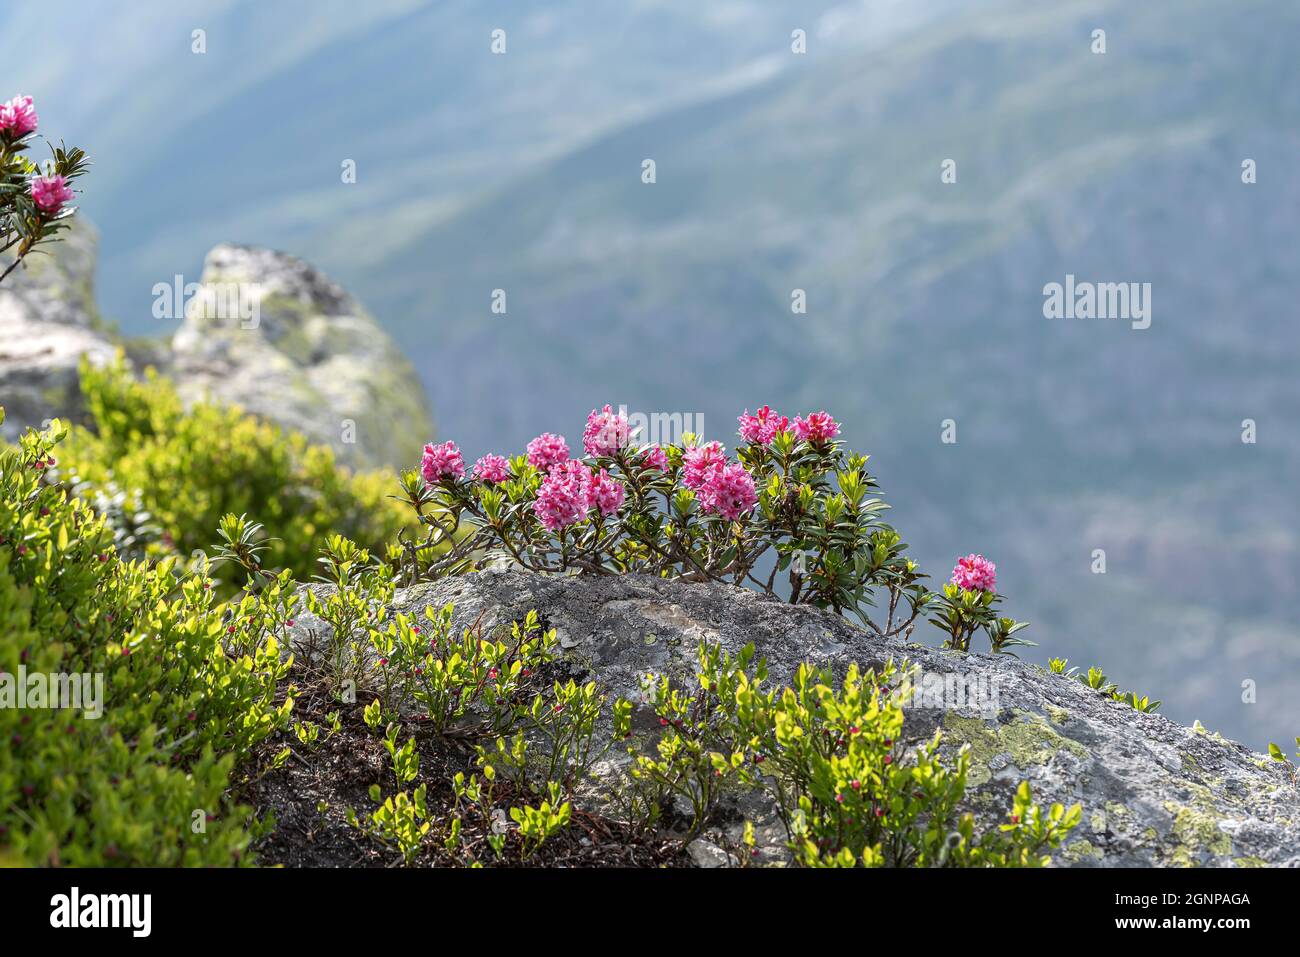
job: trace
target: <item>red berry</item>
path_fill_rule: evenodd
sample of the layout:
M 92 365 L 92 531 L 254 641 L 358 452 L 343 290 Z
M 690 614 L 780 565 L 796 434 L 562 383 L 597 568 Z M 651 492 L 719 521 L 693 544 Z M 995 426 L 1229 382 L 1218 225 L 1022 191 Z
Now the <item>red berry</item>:
M 885 812 L 882 808 L 877 807 L 875 810 L 875 816 L 879 818 L 879 817 L 883 817 Z
M 848 729 L 850 734 L 853 735 L 859 734 L 860 730 L 858 726 L 854 725 Z
M 886 755 L 883 760 L 884 764 L 888 765 L 892 763 L 892 756 Z
M 291 628 L 295 626 L 295 619 L 288 619 L 286 622 L 286 626 Z
M 187 715 L 187 720 L 191 722 L 196 721 L 196 712 L 191 710 Z
M 1011 817 L 1011 822 L 1014 824 L 1020 824 L 1020 819 L 1019 815 L 1014 815 L 1014 813 Z
M 841 804 L 844 802 L 844 798 L 843 794 L 836 794 L 835 798 L 836 802 Z
M 851 788 L 856 791 L 861 789 L 861 781 L 856 779 L 851 782 Z

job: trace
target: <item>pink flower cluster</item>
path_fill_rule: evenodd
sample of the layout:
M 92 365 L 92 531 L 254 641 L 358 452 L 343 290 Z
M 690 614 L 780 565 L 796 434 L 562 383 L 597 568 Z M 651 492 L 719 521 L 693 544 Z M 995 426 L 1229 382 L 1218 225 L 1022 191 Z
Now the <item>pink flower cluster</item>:
M 951 583 L 966 591 L 984 591 L 993 592 L 996 588 L 996 566 L 981 555 L 971 554 L 958 559 L 952 574 Z
M 747 409 L 739 418 L 740 426 L 739 433 L 748 443 L 768 445 L 778 432 L 790 430 L 790 419 L 775 412 L 767 406 L 763 406 L 752 416 Z
M 793 431 L 799 440 L 819 444 L 827 442 L 839 434 L 840 426 L 826 411 L 812 412 L 806 418 L 797 416 L 792 423 L 788 417 L 777 413 L 768 406 L 762 406 L 754 415 L 747 410 L 738 418 L 740 425 L 739 433 L 744 440 L 751 444 L 769 445 L 779 432 Z
M 613 412 L 610 405 L 606 404 L 600 412 L 593 409 L 589 415 L 583 434 L 583 447 L 588 454 L 596 456 L 608 456 L 627 446 L 629 439 L 629 425 L 626 416 Z
M 646 468 L 661 471 L 666 471 L 668 464 L 667 455 L 663 449 L 658 445 L 652 445 L 643 449 L 641 453 L 641 465 Z
M 507 481 L 510 476 L 510 467 L 509 462 L 505 457 L 494 454 L 483 455 L 475 464 L 472 471 L 473 478 L 489 483 L 498 484 Z
M 730 521 L 737 519 L 751 510 L 758 501 L 753 479 L 742 465 L 736 463 L 713 468 L 698 492 L 698 498 L 703 512 L 711 514 L 715 513 Z
M 624 486 L 603 469 L 595 473 L 581 460 L 569 460 L 564 463 L 552 466 L 538 490 L 533 510 L 547 530 L 554 532 L 584 520 L 592 508 L 596 508 L 603 517 L 616 513 L 624 502 L 625 492 Z
M 752 477 L 739 463 L 728 464 L 724 447 L 716 441 L 703 446 L 688 448 L 683 455 L 683 484 L 696 492 L 702 511 L 708 514 L 718 514 L 728 520 L 734 520 L 751 510 L 758 500 Z
M 15 141 L 35 131 L 38 126 L 38 118 L 31 96 L 17 96 L 7 102 L 0 104 L 0 135 L 11 141 Z
M 441 444 L 425 444 L 421 465 L 422 474 L 426 482 L 433 484 L 446 476 L 458 480 L 464 478 L 465 468 L 461 452 L 454 442 L 449 441 Z
M 625 490 L 623 485 L 607 473 L 606 469 L 602 469 L 593 476 L 588 498 L 589 503 L 599 511 L 602 516 L 608 516 L 616 513 L 622 506 L 625 496 Z
M 713 471 L 726 465 L 726 450 L 719 442 L 715 441 L 705 445 L 690 447 L 683 454 L 683 483 L 686 487 L 697 491 L 705 485 Z
M 830 415 L 824 411 L 809 413 L 806 419 L 802 417 L 796 417 L 794 421 L 794 431 L 800 440 L 817 444 L 827 442 L 839 434 L 840 427 Z
M 543 433 L 528 443 L 527 448 L 527 459 L 530 464 L 541 471 L 548 471 L 551 467 L 569 461 L 569 448 L 563 436 L 559 436 L 549 433 Z
M 34 177 L 31 181 L 30 192 L 33 202 L 40 211 L 51 216 L 58 213 L 65 203 L 72 201 L 75 195 L 72 189 L 67 186 L 65 178 L 60 175 Z

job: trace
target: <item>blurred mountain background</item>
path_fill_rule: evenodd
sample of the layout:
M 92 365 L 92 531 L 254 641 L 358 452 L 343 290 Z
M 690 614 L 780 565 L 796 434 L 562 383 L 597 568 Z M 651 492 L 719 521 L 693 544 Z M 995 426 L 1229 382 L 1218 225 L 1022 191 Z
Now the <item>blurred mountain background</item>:
M 905 538 L 935 579 L 945 579 L 956 555 L 979 550 L 996 561 L 1010 613 L 1033 622 L 1031 660 L 1061 655 L 1164 702 L 1163 712 L 1262 747 L 1300 733 L 1300 655 L 1296 475 L 1300 475 L 1296 223 L 1300 199 L 1300 6 L 1268 0 L 1055 1 L 989 0 L 518 2 L 138 2 L 129 9 L 76 0 L 61 5 L 54 35 L 45 4 L 15 3 L 0 34 L 0 96 L 34 95 L 45 130 L 92 152 L 83 210 L 102 232 L 99 291 L 103 312 L 129 334 L 166 335 L 175 322 L 151 318 L 153 284 L 198 277 L 204 252 L 223 240 L 282 248 L 315 263 L 359 296 L 416 364 L 442 429 L 470 454 L 516 451 L 543 429 L 578 437 L 587 410 L 606 401 L 633 411 L 703 413 L 707 435 L 734 445 L 735 414 L 766 403 L 792 414 L 826 407 L 845 423 L 850 446 L 869 451 Z M 1079 280 L 1152 283 L 1152 325 L 1043 318 L 1044 284 Z M 806 290 L 807 314 L 791 314 L 791 290 Z M 492 55 L 490 32 L 506 30 L 507 53 Z M 807 31 L 807 54 L 791 53 L 792 30 Z M 508 292 L 507 315 L 489 309 L 496 288 Z M 1093 29 L 1106 30 L 1106 55 L 1091 53 Z M 1242 420 L 1256 420 L 1258 442 L 1242 443 Z M 1257 163 L 1258 183 L 1242 184 L 1244 159 Z M 956 420 L 957 443 L 941 442 L 943 420 Z M 205 30 L 207 53 L 191 53 L 193 30 Z M 940 182 L 944 160 L 956 161 L 957 183 Z M 640 181 L 645 158 L 656 161 L 657 183 Z M 341 182 L 341 163 L 356 161 L 356 183 Z M 1106 574 L 1094 574 L 1094 549 L 1106 551 Z

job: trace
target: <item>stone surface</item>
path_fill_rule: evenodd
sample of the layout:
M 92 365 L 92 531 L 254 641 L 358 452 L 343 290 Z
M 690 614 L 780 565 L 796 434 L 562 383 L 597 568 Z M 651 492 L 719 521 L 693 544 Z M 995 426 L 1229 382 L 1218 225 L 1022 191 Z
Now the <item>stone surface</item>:
M 1057 864 L 1087 866 L 1300 865 L 1300 793 L 1283 767 L 1236 743 L 1109 700 L 1077 682 L 1013 658 L 953 653 L 923 645 L 883 642 L 834 613 L 789 605 L 725 585 L 672 582 L 639 576 L 562 577 L 499 569 L 400 589 L 394 605 L 408 614 L 454 602 L 457 626 L 468 627 L 481 617 L 486 629 L 506 624 L 533 609 L 572 639 L 566 654 L 574 666 L 602 682 L 610 692 L 639 702 L 639 675 L 651 671 L 690 681 L 697 642 L 707 639 L 735 653 L 751 640 L 768 660 L 773 681 L 786 681 L 802 660 L 842 670 L 850 661 L 869 664 L 905 659 L 922 669 L 921 699 L 908 709 L 906 733 L 910 743 L 942 729 L 949 749 L 970 745 L 973 759 L 967 795 L 968 808 L 989 824 L 1003 820 L 1018 781 L 1029 779 L 1039 802 L 1082 803 L 1083 821 L 1057 856 Z M 763 860 L 782 859 L 784 833 L 764 799 L 751 793 L 731 796 L 734 826 L 709 838 L 734 848 L 744 816 L 754 821 Z M 947 707 L 933 696 L 941 679 L 984 694 L 961 707 Z M 296 622 L 296 641 L 321 624 L 306 614 Z M 620 764 L 613 750 L 603 766 L 608 775 Z M 650 728 L 654 718 L 640 714 L 636 726 Z
M 93 296 L 96 239 L 92 230 L 83 225 L 61 234 L 63 238 L 28 256 L 23 265 L 0 284 L 0 405 L 6 409 L 6 421 L 0 428 L 0 438 L 12 440 L 28 425 L 37 425 L 55 415 L 77 420 L 82 412 L 77 369 L 82 355 L 89 355 L 95 362 L 111 359 L 115 349 L 107 333 L 101 330 Z
M 433 437 L 434 426 L 423 388 L 409 362 L 363 307 L 332 280 L 295 257 L 263 249 L 221 244 L 208 254 L 201 279 L 202 291 L 190 301 L 185 320 L 173 338 L 163 370 L 174 379 L 187 401 L 209 396 L 241 406 L 335 448 L 344 460 L 355 465 L 413 466 L 418 461 L 422 443 Z
M 10 438 L 54 415 L 78 420 L 82 410 L 76 369 L 82 355 L 106 362 L 121 345 L 137 370 L 152 365 L 171 379 L 189 403 L 206 397 L 237 405 L 334 448 L 344 462 L 356 466 L 412 466 L 418 461 L 422 442 L 434 437 L 434 425 L 421 382 L 394 343 L 353 297 L 314 268 L 291 256 L 263 249 L 222 245 L 208 253 L 198 295 L 191 300 L 182 323 L 171 339 L 121 341 L 100 326 L 94 300 L 95 239 L 89 227 L 81 222 L 46 254 L 30 256 L 27 267 L 0 283 L 0 404 L 7 408 L 3 437 Z

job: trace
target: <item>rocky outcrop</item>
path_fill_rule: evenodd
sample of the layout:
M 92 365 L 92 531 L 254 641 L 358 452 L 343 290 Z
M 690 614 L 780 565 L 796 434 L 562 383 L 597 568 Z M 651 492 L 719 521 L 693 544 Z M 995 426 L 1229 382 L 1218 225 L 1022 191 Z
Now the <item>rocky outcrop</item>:
M 421 444 L 433 435 L 434 428 L 424 391 L 412 367 L 393 342 L 350 294 L 311 266 L 291 256 L 258 248 L 220 245 L 207 254 L 200 292 L 190 300 L 184 323 L 174 336 L 163 370 L 173 378 L 185 399 L 194 400 L 207 396 L 241 406 L 335 448 L 348 463 L 408 466 L 418 462 Z
M 134 367 L 153 366 L 172 379 L 187 402 L 207 398 L 236 405 L 334 448 L 342 460 L 354 466 L 408 466 L 419 460 L 420 444 L 434 435 L 434 425 L 421 382 L 394 343 L 354 298 L 327 277 L 295 257 L 263 249 L 223 245 L 209 252 L 197 293 L 189 298 L 183 322 L 171 340 L 121 342 L 100 326 L 93 296 L 95 240 L 88 226 L 80 224 L 44 255 L 34 255 L 0 286 L 0 404 L 6 408 L 5 437 L 12 439 L 23 429 L 55 415 L 76 419 L 82 410 L 76 369 L 82 355 L 105 362 L 123 345 Z
M 1013 658 L 949 652 L 926 646 L 882 641 L 833 613 L 789 605 L 725 585 L 673 582 L 641 576 L 551 577 L 514 570 L 493 570 L 400 589 L 394 607 L 411 614 L 452 602 L 458 627 L 504 625 L 535 608 L 554 629 L 573 667 L 599 680 L 612 693 L 639 702 L 639 676 L 649 671 L 691 681 L 697 644 L 703 639 L 735 652 L 752 640 L 770 665 L 772 681 L 785 682 L 803 660 L 841 670 L 852 660 L 868 666 L 891 657 L 917 665 L 920 696 L 907 710 L 908 741 L 918 741 L 941 729 L 948 749 L 969 745 L 973 759 L 967 794 L 968 807 L 989 825 L 1003 820 L 1017 784 L 1028 779 L 1039 802 L 1081 803 L 1084 818 L 1056 859 L 1058 864 L 1093 866 L 1300 866 L 1300 794 L 1285 768 L 1233 741 L 1116 703 L 1074 681 Z M 782 858 L 785 834 L 760 794 L 732 794 L 732 841 L 739 835 L 741 815 L 754 820 L 765 859 Z M 305 614 L 296 622 L 295 639 L 304 639 L 320 622 Z M 704 846 L 691 852 L 696 860 L 718 857 Z M 642 712 L 639 727 L 650 731 L 658 722 Z M 964 705 L 951 696 L 957 688 L 971 692 Z
M 0 437 L 11 440 L 28 425 L 38 425 L 54 415 L 76 418 L 81 414 L 81 401 L 77 371 L 81 357 L 86 354 L 94 361 L 107 361 L 116 350 L 108 334 L 101 329 L 93 295 L 96 241 L 93 231 L 84 225 L 62 234 L 62 241 L 48 245 L 32 255 L 0 285 L 0 405 L 6 409 L 6 420 L 0 427 Z

